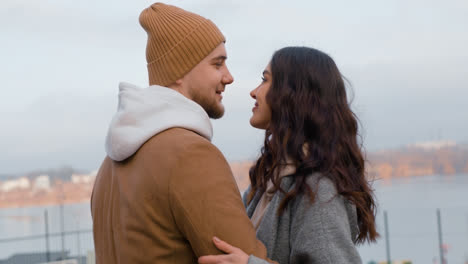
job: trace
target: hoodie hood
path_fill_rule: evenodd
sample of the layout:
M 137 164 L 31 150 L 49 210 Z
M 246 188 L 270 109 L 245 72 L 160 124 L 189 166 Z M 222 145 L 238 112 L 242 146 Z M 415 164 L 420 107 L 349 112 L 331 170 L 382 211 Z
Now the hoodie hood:
M 152 137 L 165 130 L 175 127 L 179 127 L 191 130 L 211 141 L 213 132 L 211 123 L 209 117 L 202 107 L 173 89 L 156 85 L 153 85 L 143 89 L 131 84 L 123 82 L 119 84 L 119 92 L 118 109 L 112 120 L 108 130 L 105 145 L 106 153 L 112 160 L 121 161 L 126 159 L 136 153 L 143 144 Z

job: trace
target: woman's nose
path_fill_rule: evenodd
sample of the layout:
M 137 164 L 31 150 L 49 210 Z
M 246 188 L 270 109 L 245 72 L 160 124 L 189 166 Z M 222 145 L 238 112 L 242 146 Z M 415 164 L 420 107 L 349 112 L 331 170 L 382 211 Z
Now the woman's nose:
M 256 99 L 256 90 L 258 89 L 255 89 L 250 92 L 250 96 L 254 99 Z

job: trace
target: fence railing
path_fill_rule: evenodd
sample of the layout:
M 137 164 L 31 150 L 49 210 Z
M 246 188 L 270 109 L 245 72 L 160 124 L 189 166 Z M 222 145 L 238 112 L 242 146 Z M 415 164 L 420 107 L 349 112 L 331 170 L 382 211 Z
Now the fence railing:
M 44 232 L 40 234 L 35 235 L 5 238 L 0 238 L 0 251 L 10 252 L 9 256 L 3 259 L 0 258 L 0 264 L 34 264 L 38 263 L 71 264 L 95 264 L 94 249 L 94 245 L 92 235 L 92 229 L 87 229 L 71 230 L 65 231 L 62 216 L 61 232 L 49 232 L 50 228 L 49 219 L 47 209 L 44 212 Z
M 378 230 L 381 236 L 375 244 L 361 246 L 358 248 L 363 259 L 364 263 L 373 264 L 396 263 L 403 264 L 417 264 L 421 263 L 444 264 L 451 263 L 468 264 L 468 208 L 454 208 L 436 209 L 430 208 L 416 209 L 406 208 L 408 209 L 381 210 L 377 216 L 377 222 Z M 0 253 L 10 252 L 6 255 L 0 254 L 0 264 L 33 264 L 37 263 L 76 264 L 95 264 L 93 236 L 91 228 L 71 230 L 64 230 L 64 224 L 57 221 L 52 225 L 52 229 L 60 231 L 50 232 L 51 228 L 48 219 L 48 213 L 45 209 L 43 216 L 44 222 L 43 231 L 36 235 L 12 237 L 0 237 Z M 63 217 L 57 216 L 63 220 Z

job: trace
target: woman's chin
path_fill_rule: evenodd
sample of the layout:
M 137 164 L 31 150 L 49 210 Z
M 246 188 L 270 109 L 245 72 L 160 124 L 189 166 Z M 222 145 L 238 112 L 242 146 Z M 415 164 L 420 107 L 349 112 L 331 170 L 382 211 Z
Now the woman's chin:
M 249 121 L 251 126 L 255 128 L 258 128 L 258 125 L 254 117 L 253 116 L 249 119 L 251 120 Z
M 253 127 L 255 127 L 255 123 L 252 116 L 249 121 L 250 125 Z
M 266 126 L 261 122 L 260 122 L 253 117 L 250 120 L 250 125 L 255 128 L 265 130 L 266 128 Z

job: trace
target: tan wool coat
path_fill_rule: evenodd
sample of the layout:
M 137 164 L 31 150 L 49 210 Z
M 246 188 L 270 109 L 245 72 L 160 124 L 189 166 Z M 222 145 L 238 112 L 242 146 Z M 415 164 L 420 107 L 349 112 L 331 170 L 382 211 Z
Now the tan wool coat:
M 122 161 L 114 161 L 107 157 L 101 165 L 96 180 L 91 201 L 96 257 L 96 263 L 100 264 L 123 263 L 127 264 L 148 263 L 196 263 L 199 256 L 210 254 L 222 254 L 215 248 L 211 237 L 216 236 L 249 253 L 263 259 L 266 258 L 266 250 L 263 244 L 255 238 L 255 229 L 247 216 L 235 181 L 229 166 L 222 154 L 209 140 L 190 130 L 181 128 L 170 128 L 154 136 L 144 143 L 135 154 Z

